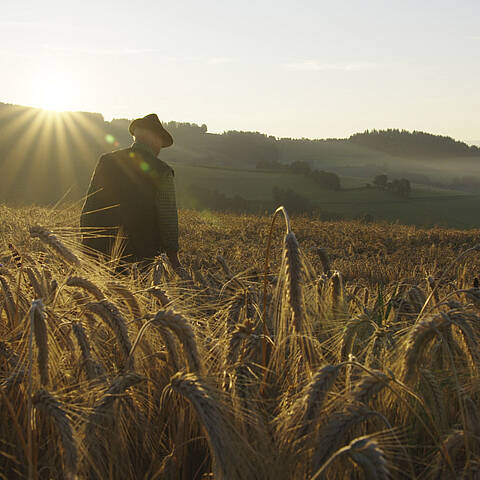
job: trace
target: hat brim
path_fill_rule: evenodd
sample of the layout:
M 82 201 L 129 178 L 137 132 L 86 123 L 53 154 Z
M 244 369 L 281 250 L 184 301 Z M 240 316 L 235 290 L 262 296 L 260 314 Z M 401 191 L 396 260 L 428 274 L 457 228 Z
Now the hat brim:
M 134 137 L 136 128 L 143 128 L 148 130 L 158 135 L 162 138 L 163 147 L 170 147 L 173 143 L 173 139 L 167 130 L 165 130 L 161 124 L 144 118 L 140 118 L 132 121 L 129 127 L 129 133 Z

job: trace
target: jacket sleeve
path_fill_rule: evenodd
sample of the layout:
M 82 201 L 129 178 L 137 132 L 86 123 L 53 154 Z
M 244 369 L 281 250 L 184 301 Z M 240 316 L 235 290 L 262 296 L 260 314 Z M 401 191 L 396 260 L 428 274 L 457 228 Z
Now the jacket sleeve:
M 162 175 L 159 181 L 155 199 L 159 232 L 159 239 L 161 247 L 163 251 L 178 251 L 179 247 L 178 242 L 178 216 L 176 204 L 176 198 L 174 178 L 173 173 L 169 173 L 166 175 Z

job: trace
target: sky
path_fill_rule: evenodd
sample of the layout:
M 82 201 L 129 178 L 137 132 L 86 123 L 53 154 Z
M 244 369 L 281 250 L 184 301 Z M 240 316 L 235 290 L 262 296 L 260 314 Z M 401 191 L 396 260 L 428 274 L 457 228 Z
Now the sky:
M 401 128 L 447 135 L 469 142 L 480 142 L 480 0 L 352 0 L 348 1 L 292 0 L 215 0 L 145 0 L 127 1 L 18 0 L 2 4 L 0 16 L 0 101 L 43 108 L 100 112 L 107 118 L 132 118 L 154 112 L 163 120 L 206 124 L 211 132 L 234 130 L 257 131 L 278 137 L 341 138 L 366 129 Z

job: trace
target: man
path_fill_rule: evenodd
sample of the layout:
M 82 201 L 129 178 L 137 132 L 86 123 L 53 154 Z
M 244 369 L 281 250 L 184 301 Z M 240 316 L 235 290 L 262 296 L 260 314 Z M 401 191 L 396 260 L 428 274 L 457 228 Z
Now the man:
M 181 268 L 178 257 L 178 222 L 175 193 L 174 173 L 171 167 L 157 157 L 161 149 L 171 146 L 173 142 L 171 135 L 164 129 L 156 114 L 151 114 L 130 122 L 129 131 L 134 138 L 134 144 L 129 148 L 102 155 L 93 174 L 81 218 L 81 225 L 83 233 L 83 245 L 109 256 L 120 236 L 123 260 L 134 262 L 141 262 L 151 259 L 162 252 L 166 253 L 172 265 L 176 270 Z

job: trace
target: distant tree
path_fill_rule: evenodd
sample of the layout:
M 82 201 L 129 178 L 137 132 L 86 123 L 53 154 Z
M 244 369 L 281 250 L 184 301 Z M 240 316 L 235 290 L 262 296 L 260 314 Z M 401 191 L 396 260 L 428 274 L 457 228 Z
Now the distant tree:
M 312 171 L 311 167 L 307 162 L 299 160 L 298 160 L 291 163 L 290 168 L 293 173 L 304 174 L 308 174 Z
M 410 195 L 411 191 L 411 185 L 409 180 L 405 178 L 403 178 L 397 181 L 397 192 L 401 195 L 407 197 Z
M 411 192 L 411 185 L 409 180 L 405 178 L 400 179 L 395 179 L 392 181 L 388 181 L 385 186 L 385 190 L 391 191 L 405 197 L 409 196 Z
M 278 187 L 273 187 L 272 192 L 274 201 L 276 205 L 283 205 L 289 212 L 296 213 L 303 213 L 311 211 L 311 205 L 309 200 L 290 189 L 282 189 Z
M 388 179 L 387 175 L 383 174 L 379 174 L 374 177 L 373 184 L 378 187 L 383 188 L 385 188 L 387 185 Z
M 261 159 L 256 162 L 256 168 L 258 169 L 271 170 L 280 171 L 284 171 L 288 169 L 288 165 L 285 165 L 281 163 L 276 160 Z
M 335 191 L 340 190 L 341 185 L 339 176 L 336 174 L 331 172 L 327 172 L 322 170 L 318 171 L 319 170 L 313 170 L 309 175 L 315 182 L 327 188 Z

